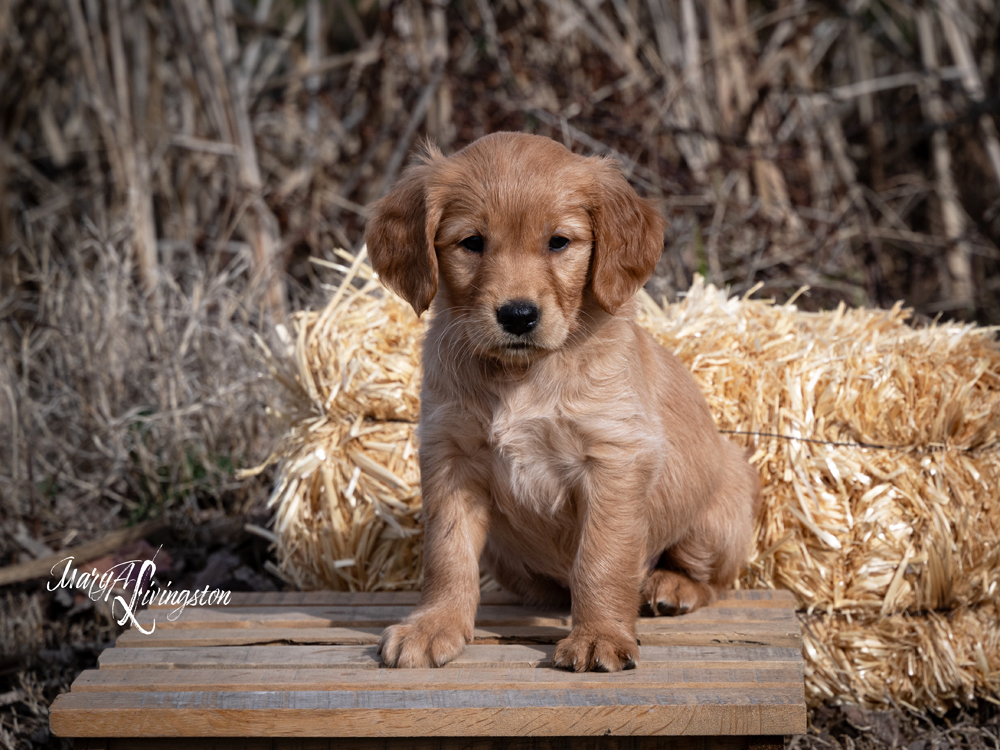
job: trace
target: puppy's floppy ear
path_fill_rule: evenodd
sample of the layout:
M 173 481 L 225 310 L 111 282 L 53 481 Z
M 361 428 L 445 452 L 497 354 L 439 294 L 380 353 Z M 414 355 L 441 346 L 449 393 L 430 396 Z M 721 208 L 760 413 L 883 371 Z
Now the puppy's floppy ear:
M 365 238 L 372 265 L 383 283 L 410 303 L 418 316 L 428 308 L 437 291 L 438 267 L 434 244 L 438 221 L 428 213 L 426 194 L 427 182 L 433 170 L 432 160 L 440 153 L 430 148 L 428 156 L 409 166 L 392 190 L 369 209 L 365 232 Z
M 666 223 L 650 202 L 639 197 L 625 179 L 614 160 L 598 157 L 590 159 L 595 177 L 591 213 L 594 235 L 592 267 L 592 290 L 597 301 L 603 309 L 612 314 L 633 296 L 652 274 L 663 251 L 664 228 Z

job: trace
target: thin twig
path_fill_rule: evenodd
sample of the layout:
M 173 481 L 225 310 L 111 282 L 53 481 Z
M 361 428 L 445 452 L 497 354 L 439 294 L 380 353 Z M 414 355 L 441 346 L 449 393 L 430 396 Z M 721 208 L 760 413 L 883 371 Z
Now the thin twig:
M 941 204 L 941 211 L 945 234 L 954 244 L 947 250 L 947 267 L 949 272 L 948 297 L 954 300 L 962 301 L 965 307 L 971 309 L 975 303 L 969 245 L 961 239 L 965 231 L 965 218 L 959 202 L 952 172 L 952 159 L 946 132 L 937 128 L 932 135 L 932 147 L 936 178 L 936 191 Z M 916 10 L 917 29 L 923 65 L 929 71 L 934 72 L 938 70 L 936 43 L 930 14 L 924 7 Z M 944 107 L 937 82 L 933 79 L 920 89 L 922 106 L 928 119 L 935 125 L 944 121 Z
M 393 152 L 386 164 L 380 190 L 380 195 L 384 195 L 389 190 L 406 155 L 417 129 L 425 118 L 432 99 L 441 83 L 444 72 L 444 63 L 437 64 L 428 82 L 425 86 L 408 120 Z

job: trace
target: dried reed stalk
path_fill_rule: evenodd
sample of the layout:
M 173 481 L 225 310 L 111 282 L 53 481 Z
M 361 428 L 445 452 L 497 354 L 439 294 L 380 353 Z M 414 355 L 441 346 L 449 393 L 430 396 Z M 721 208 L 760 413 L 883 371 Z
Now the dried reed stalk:
M 159 274 L 147 144 L 134 123 L 122 29 L 123 11 L 120 0 L 111 3 L 107 13 L 112 74 L 108 73 L 108 62 L 100 19 L 100 7 L 95 3 L 88 3 L 88 19 L 84 18 L 80 0 L 68 0 L 70 15 L 93 107 L 96 111 L 100 130 L 119 189 L 125 193 L 129 219 L 133 229 L 133 249 L 144 290 L 158 306 Z M 137 71 L 133 71 L 134 85 L 141 87 L 146 84 L 136 72 L 146 71 L 142 60 L 135 60 Z M 49 127 L 50 143 L 61 139 L 56 126 Z M 145 23 L 144 19 L 136 19 L 131 12 L 127 20 L 137 24 Z M 143 36 L 140 32 L 135 39 L 142 40 Z M 141 117 L 146 113 L 138 108 Z
M 280 240 L 277 220 L 263 199 L 263 181 L 249 109 L 250 80 L 237 63 L 239 53 L 232 6 L 229 0 L 216 0 L 214 13 L 207 0 L 183 0 L 192 40 L 207 71 L 206 77 L 210 82 L 206 89 L 213 107 L 220 136 L 235 147 L 240 185 L 249 195 L 251 211 L 244 215 L 246 230 L 254 254 L 256 274 L 268 287 L 268 302 L 273 318 L 283 320 L 286 313 L 286 294 L 284 280 L 277 265 Z
M 956 308 L 972 308 L 974 303 L 974 289 L 969 245 L 962 238 L 965 232 L 965 217 L 961 207 L 952 170 L 952 156 L 946 132 L 942 127 L 945 118 L 938 80 L 932 78 L 921 90 L 921 103 L 929 120 L 937 126 L 932 137 L 932 144 L 936 183 L 936 191 L 941 204 L 941 214 L 946 236 L 952 243 L 947 252 L 947 266 L 951 282 L 949 303 Z M 929 73 L 938 72 L 937 42 L 930 13 L 922 8 L 916 11 L 917 28 L 923 64 Z

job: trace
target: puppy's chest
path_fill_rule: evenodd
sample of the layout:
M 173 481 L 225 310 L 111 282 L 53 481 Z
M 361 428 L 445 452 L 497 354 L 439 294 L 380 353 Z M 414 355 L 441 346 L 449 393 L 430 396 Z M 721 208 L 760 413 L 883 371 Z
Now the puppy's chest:
M 566 507 L 586 465 L 586 447 L 579 424 L 556 407 L 540 404 L 504 404 L 497 409 L 488 428 L 487 444 L 493 455 L 491 485 L 500 510 L 517 511 L 530 510 L 538 513 L 553 514 Z

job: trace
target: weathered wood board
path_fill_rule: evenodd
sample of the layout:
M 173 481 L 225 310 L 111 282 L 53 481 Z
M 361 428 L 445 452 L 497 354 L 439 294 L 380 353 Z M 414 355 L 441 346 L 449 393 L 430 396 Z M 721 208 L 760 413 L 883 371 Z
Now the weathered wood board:
M 552 667 L 554 644 L 572 629 L 569 612 L 526 609 L 505 594 L 486 595 L 478 613 L 475 640 L 457 660 L 440 669 L 394 670 L 382 668 L 374 646 L 383 627 L 404 617 L 417 599 L 413 592 L 356 594 L 331 592 L 234 594 L 228 606 L 187 608 L 172 621 L 169 606 L 143 611 L 138 621 L 153 634 L 130 630 L 100 656 L 98 669 L 84 672 L 51 706 L 50 725 L 58 737 L 92 738 L 86 747 L 143 747 L 142 738 L 199 737 L 315 738 L 492 737 L 552 738 L 612 736 L 761 737 L 802 733 L 806 723 L 800 631 L 792 597 L 784 592 L 733 592 L 709 607 L 678 618 L 639 618 L 640 663 L 637 669 L 615 674 L 566 672 Z

